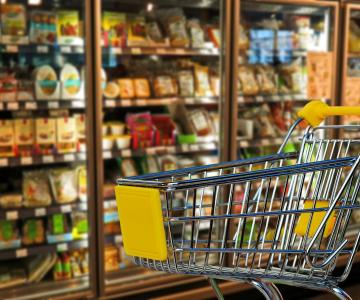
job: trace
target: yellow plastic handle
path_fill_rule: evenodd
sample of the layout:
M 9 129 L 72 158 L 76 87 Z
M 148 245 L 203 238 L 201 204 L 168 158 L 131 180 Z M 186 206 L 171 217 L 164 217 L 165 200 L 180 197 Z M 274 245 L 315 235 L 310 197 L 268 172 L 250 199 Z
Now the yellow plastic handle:
M 327 118 L 325 117 L 334 116 L 360 116 L 360 107 L 340 106 L 329 106 L 322 101 L 314 100 L 305 105 L 298 113 L 299 117 L 306 120 L 311 126 L 315 127 L 317 126 Z

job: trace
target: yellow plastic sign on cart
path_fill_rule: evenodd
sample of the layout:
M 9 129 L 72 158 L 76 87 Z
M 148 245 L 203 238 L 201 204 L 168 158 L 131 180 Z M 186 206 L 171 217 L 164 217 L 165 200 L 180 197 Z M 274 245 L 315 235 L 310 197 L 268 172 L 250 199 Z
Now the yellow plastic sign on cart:
M 115 186 L 115 191 L 121 229 L 126 254 L 130 256 L 136 256 L 144 258 L 159 260 L 166 260 L 167 256 L 167 251 L 161 204 L 160 193 L 158 189 L 129 186 L 120 186 Z

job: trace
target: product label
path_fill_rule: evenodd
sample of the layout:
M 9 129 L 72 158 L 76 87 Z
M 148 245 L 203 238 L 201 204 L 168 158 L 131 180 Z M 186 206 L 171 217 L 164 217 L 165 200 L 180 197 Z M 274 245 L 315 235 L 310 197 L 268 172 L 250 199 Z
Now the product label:
M 28 236 L 30 240 L 35 240 L 35 239 L 37 235 L 37 229 L 36 220 L 29 220 L 27 221 L 28 231 Z
M 53 226 L 53 233 L 56 234 L 63 234 L 64 232 L 64 216 L 61 214 L 55 214 L 52 216 Z
M 8 241 L 11 240 L 13 233 L 12 223 L 8 221 L 4 220 L 0 222 L 0 225 L 2 230 L 2 234 L 4 241 Z

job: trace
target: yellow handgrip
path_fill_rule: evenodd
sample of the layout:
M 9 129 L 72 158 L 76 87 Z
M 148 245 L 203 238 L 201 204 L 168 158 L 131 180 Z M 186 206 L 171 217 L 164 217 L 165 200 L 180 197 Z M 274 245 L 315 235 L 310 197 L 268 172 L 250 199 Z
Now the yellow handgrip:
M 318 126 L 322 122 L 329 116 L 360 116 L 360 107 L 340 106 L 329 106 L 322 101 L 314 100 L 305 105 L 298 113 L 299 117 L 306 120 L 310 125 L 314 127 Z

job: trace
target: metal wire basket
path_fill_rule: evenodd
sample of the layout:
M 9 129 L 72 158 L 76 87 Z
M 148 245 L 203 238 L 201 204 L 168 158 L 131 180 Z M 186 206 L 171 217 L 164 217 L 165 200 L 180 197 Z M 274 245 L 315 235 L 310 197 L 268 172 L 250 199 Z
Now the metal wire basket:
M 351 147 L 360 141 L 352 139 L 335 139 L 331 137 L 335 130 L 351 129 L 359 130 L 358 126 L 318 126 L 328 115 L 360 114 L 360 108 L 329 107 L 320 101 L 312 101 L 299 112 L 300 119 L 293 124 L 277 154 L 267 156 L 158 173 L 117 180 L 116 194 L 125 252 L 133 257 L 136 264 L 159 271 L 206 276 L 219 299 L 224 299 L 215 279 L 246 281 L 253 285 L 268 299 L 283 299 L 274 283 L 286 284 L 330 291 L 341 299 L 352 299 L 337 286 L 339 282 L 345 280 L 349 273 L 359 244 L 360 234 L 353 241 L 347 238 L 352 210 L 360 208 L 358 196 L 360 185 L 359 167 L 360 157 L 349 155 Z M 310 124 L 301 138 L 301 147 L 299 153 L 283 153 L 284 148 L 295 128 L 305 118 Z M 346 259 L 346 265 L 340 274 L 334 272 L 340 261 Z

